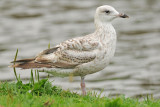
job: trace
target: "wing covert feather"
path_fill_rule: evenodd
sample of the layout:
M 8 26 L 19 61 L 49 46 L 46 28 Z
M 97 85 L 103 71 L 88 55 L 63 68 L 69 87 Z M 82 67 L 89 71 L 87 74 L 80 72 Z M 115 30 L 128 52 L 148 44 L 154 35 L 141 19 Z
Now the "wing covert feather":
M 68 40 L 64 42 L 63 42 L 55 47 L 56 48 L 48 49 L 46 50 L 37 56 L 36 61 L 40 63 L 50 63 L 57 67 L 64 68 L 71 68 L 84 63 L 87 63 L 94 60 L 96 57 L 96 53 L 98 49 L 99 43 L 97 40 L 91 40 L 91 38 L 86 36 L 86 38 L 81 38 L 81 37 Z

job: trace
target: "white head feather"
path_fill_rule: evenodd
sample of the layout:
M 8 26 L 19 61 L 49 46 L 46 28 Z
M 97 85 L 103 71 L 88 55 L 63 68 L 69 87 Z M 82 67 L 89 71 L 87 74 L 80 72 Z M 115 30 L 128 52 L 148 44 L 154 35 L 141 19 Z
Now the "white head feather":
M 114 10 L 116 9 L 111 6 L 107 5 L 102 5 L 104 6 L 101 6 L 96 9 L 95 17 L 95 21 L 96 25 L 98 23 L 111 23 L 112 20 L 119 17 L 124 18 L 128 18 L 128 16 L 124 14 L 119 13 L 117 10 Z

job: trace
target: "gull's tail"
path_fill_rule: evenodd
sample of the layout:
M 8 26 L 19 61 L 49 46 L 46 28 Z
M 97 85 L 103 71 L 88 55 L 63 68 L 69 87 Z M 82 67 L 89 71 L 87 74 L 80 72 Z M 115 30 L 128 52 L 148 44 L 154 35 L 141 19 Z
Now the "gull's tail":
M 18 68 L 27 69 L 40 68 L 46 67 L 47 68 L 51 68 L 52 66 L 53 65 L 43 63 L 39 63 L 35 62 L 35 58 L 31 58 L 33 59 L 24 59 L 11 62 L 11 63 L 15 63 L 12 65 L 8 67 L 14 67 Z

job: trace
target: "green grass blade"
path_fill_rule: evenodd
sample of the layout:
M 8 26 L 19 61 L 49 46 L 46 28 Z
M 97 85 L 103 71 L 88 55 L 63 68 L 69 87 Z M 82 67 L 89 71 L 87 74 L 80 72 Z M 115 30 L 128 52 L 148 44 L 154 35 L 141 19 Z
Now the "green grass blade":
M 31 82 L 34 86 L 34 79 L 33 74 L 33 70 L 31 68 Z
M 47 77 L 48 77 L 49 80 L 50 76 L 49 73 Z
M 48 45 L 48 49 L 50 49 L 50 42 Z
M 38 81 L 39 83 L 39 71 L 37 69 L 37 73 Z
M 17 48 L 14 60 L 14 65 L 17 58 L 18 53 L 18 49 Z
M 18 76 L 17 78 L 16 68 L 15 67 L 13 68 L 15 76 L 17 81 L 19 81 Z M 15 66 L 15 62 L 17 58 L 18 53 L 18 49 L 17 49 L 14 60 L 14 64 Z
M 15 67 L 13 68 L 15 76 L 17 81 L 19 81 L 18 76 L 17 78 L 16 68 Z
M 50 42 L 48 45 L 48 49 L 50 49 Z M 48 79 L 50 77 L 49 73 L 48 75 Z
M 37 73 L 35 69 L 35 78 L 36 82 L 38 80 L 37 77 Z

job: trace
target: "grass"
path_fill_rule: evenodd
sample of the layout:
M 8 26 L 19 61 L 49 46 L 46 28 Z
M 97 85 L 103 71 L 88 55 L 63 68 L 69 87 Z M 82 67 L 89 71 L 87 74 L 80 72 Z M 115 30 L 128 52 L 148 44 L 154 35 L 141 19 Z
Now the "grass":
M 160 100 L 156 100 L 152 98 L 147 98 L 143 100 L 145 101 L 139 101 L 138 99 L 126 98 L 124 96 L 120 96 L 115 98 L 99 97 L 97 97 L 97 95 L 90 92 L 86 96 L 82 96 L 76 93 L 74 93 L 68 90 L 63 90 L 59 87 L 55 86 L 52 86 L 51 82 L 48 81 L 48 79 L 44 79 L 37 81 L 36 82 L 31 79 L 30 82 L 25 84 L 19 79 L 19 81 L 11 83 L 5 82 L 1 82 L 0 85 L 0 107 L 47 107 L 94 107 L 160 107 Z
M 51 83 L 48 79 L 49 77 L 49 74 L 47 79 L 44 79 L 40 80 L 39 77 L 39 73 L 40 72 L 31 70 L 31 78 L 29 82 L 25 84 L 22 82 L 21 78 L 17 76 L 16 70 L 17 69 L 13 68 L 15 76 L 17 80 L 17 82 L 11 82 L 13 83 L 5 82 L 0 82 L 0 107 L 160 107 L 160 100 L 156 100 L 152 97 L 150 98 L 148 97 L 142 101 L 140 101 L 137 99 L 129 98 L 125 98 L 125 96 L 118 96 L 115 98 L 101 97 L 95 93 L 89 92 L 86 96 L 82 96 L 69 90 L 62 90 L 60 87 L 54 86 Z M 15 56 L 14 60 L 15 62 L 18 54 L 18 48 Z M 49 43 L 48 48 L 50 48 L 50 44 Z

